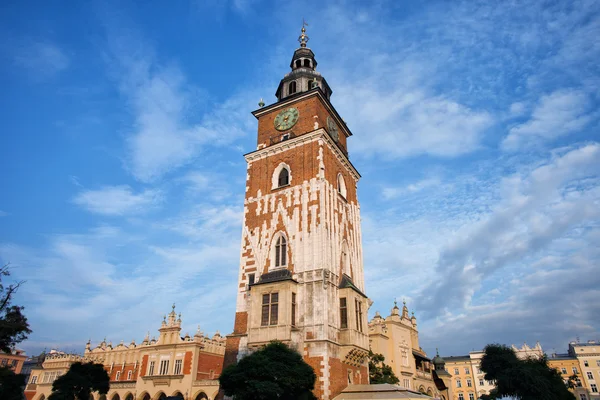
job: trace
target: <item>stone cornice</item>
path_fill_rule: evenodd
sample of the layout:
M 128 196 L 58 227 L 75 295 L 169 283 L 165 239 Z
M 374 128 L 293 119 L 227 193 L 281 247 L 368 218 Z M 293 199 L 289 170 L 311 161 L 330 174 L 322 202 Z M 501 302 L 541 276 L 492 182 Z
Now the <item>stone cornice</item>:
M 278 143 L 243 155 L 248 163 L 295 148 L 302 145 L 319 140 L 323 140 L 336 157 L 350 172 L 356 183 L 360 179 L 361 175 L 360 174 L 342 151 L 337 146 L 326 132 L 324 128 L 320 128 L 313 131 Z

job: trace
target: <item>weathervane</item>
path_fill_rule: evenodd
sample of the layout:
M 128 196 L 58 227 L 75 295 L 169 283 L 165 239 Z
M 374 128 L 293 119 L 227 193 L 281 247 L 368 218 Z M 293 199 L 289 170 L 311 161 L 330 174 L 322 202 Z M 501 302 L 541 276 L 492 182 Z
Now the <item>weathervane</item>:
M 301 30 L 301 34 L 298 39 L 298 40 L 300 43 L 301 47 L 306 47 L 306 43 L 308 42 L 309 38 L 306 34 L 306 31 L 305 26 L 307 26 L 309 25 L 307 24 L 303 17 L 302 29 Z

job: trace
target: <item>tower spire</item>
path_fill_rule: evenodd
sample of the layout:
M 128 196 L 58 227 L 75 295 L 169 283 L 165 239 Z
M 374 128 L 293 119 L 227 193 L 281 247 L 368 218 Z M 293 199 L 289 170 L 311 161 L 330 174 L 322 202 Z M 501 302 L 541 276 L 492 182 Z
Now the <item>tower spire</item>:
M 308 42 L 309 38 L 306 34 L 306 31 L 305 26 L 308 26 L 303 17 L 302 29 L 301 30 L 301 34 L 298 39 L 299 42 L 301 47 L 306 47 Z

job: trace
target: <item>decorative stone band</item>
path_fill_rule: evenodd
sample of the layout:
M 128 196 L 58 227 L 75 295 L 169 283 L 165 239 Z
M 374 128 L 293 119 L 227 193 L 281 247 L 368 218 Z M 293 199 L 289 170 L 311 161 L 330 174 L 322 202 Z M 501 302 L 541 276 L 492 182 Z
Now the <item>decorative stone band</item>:
M 111 383 L 110 386 L 111 389 L 118 389 L 131 388 L 135 388 L 136 386 L 136 381 L 130 381 L 126 382 L 123 382 Z
M 219 381 L 216 379 L 212 380 L 197 380 L 193 381 L 192 386 L 219 386 Z
M 282 152 L 305 144 L 305 143 L 322 140 L 327 144 L 341 164 L 347 167 L 356 183 L 360 178 L 361 176 L 345 154 L 339 148 L 324 128 L 320 128 L 313 131 L 262 149 L 254 151 L 245 155 L 245 159 L 249 164 L 256 160 L 277 154 Z

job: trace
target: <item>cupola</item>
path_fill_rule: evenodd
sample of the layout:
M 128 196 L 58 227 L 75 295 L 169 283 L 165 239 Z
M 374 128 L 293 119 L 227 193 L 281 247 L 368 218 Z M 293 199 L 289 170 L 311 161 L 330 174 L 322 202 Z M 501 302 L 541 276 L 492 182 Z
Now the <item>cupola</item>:
M 275 95 L 279 101 L 299 93 L 306 92 L 318 88 L 320 88 L 327 98 L 330 98 L 332 91 L 325 80 L 320 73 L 316 71 L 317 62 L 313 51 L 306 46 L 309 38 L 306 34 L 305 22 L 303 25 L 299 39 L 300 47 L 295 50 L 290 64 L 291 72 L 285 75 L 279 85 Z

